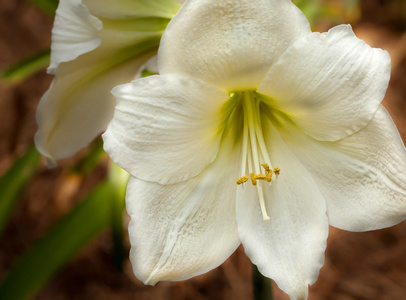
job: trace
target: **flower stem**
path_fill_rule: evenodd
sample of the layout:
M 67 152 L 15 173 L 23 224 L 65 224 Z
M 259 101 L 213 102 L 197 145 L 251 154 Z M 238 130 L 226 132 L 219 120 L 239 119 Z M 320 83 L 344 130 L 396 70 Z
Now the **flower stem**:
M 273 299 L 272 286 L 272 280 L 262 275 L 259 271 L 256 265 L 252 265 L 252 270 L 253 288 L 254 300 L 271 300 Z

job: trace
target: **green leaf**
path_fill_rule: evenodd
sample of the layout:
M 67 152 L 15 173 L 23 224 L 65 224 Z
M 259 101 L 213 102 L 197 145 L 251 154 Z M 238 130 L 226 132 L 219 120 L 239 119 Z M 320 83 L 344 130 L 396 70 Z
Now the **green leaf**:
M 71 170 L 72 173 L 82 174 L 83 175 L 88 174 L 100 163 L 102 159 L 107 157 L 107 154 L 104 152 L 103 147 L 103 143 L 101 138 L 99 138 L 86 148 L 88 148 L 89 149 L 89 153 L 84 157 L 77 163 L 75 165 Z
M 125 187 L 122 183 L 127 183 L 129 178 L 129 174 L 113 163 L 110 169 L 110 179 L 115 180 L 118 187 L 121 183 L 122 188 L 118 189 L 117 192 L 120 193 L 117 197 L 115 202 L 114 199 L 112 205 L 111 217 L 112 217 L 111 221 L 114 252 L 114 261 L 116 266 L 118 270 L 122 270 L 123 261 L 124 261 L 127 254 L 126 253 L 123 242 L 124 240 L 123 214 L 125 207 L 125 201 L 122 200 L 125 199 Z
M 32 74 L 40 70 L 45 68 L 49 65 L 50 59 L 50 50 L 47 50 L 37 54 L 36 55 L 18 63 L 8 69 L 7 69 L 0 74 L 0 78 L 6 80 L 10 82 L 18 82 L 26 78 Z
M 253 286 L 254 300 L 273 300 L 272 281 L 271 279 L 264 276 L 260 273 L 256 265 L 252 264 L 252 274 Z
M 303 0 L 296 0 L 295 3 L 302 11 L 305 15 L 309 21 L 311 23 L 315 22 L 318 17 L 320 13 L 320 8 L 322 7 L 321 2 L 321 0 L 313 0 L 309 1 Z
M 144 69 L 143 71 L 142 69 L 141 76 L 142 78 L 154 75 L 156 75 L 156 73 L 154 73 L 148 70 L 149 69 Z
M 0 286 L 0 299 L 4 299 L 23 300 L 31 297 L 45 285 L 47 281 L 77 253 L 84 246 L 88 243 L 103 229 L 111 225 L 115 216 L 112 212 L 116 205 L 123 207 L 124 203 L 123 191 L 127 182 L 126 178 L 119 180 L 113 176 L 109 176 L 109 178 L 100 183 L 86 198 L 86 199 L 55 225 L 47 234 L 44 238 L 40 240 L 27 252 L 23 256 L 10 271 Z
M 25 187 L 32 176 L 35 172 L 38 165 L 40 156 L 34 146 L 33 146 L 20 158 L 13 165 L 0 179 L 0 233 L 1 233 L 21 195 Z
M 54 16 L 58 5 L 58 0 L 29 0 L 30 2 L 38 7 L 46 13 L 52 16 Z

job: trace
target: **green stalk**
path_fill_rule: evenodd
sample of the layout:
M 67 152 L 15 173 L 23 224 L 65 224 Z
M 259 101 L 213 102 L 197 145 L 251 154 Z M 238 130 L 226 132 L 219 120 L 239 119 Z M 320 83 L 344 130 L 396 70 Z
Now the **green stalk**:
M 40 160 L 40 155 L 33 145 L 32 147 L 28 149 L 26 153 L 14 163 L 12 167 L 0 178 L 0 234 L 1 234 L 14 209 L 20 198 L 20 197 L 28 183 L 36 171 Z
M 257 267 L 253 263 L 252 267 L 252 271 L 253 287 L 254 300 L 271 300 L 273 299 L 272 286 L 272 280 L 262 275 L 259 271 Z

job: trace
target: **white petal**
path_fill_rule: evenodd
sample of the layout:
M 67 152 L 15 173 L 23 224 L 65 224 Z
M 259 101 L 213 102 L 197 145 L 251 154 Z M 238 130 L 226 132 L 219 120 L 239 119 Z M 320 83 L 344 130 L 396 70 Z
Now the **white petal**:
M 39 128 L 35 136 L 35 144 L 40 153 L 47 157 L 49 166 L 55 165 L 55 160 L 65 158 L 74 154 L 81 148 L 86 146 L 99 134 L 106 129 L 107 125 L 113 116 L 115 101 L 110 91 L 114 86 L 131 80 L 140 66 L 148 59 L 154 55 L 154 51 L 128 60 L 125 64 L 107 65 L 100 65 L 99 49 L 95 52 L 88 53 L 69 63 L 60 65 L 55 78 L 50 88 L 43 96 L 37 109 L 37 122 Z
M 166 280 L 178 281 L 186 279 L 206 272 L 218 266 L 233 253 L 240 243 L 238 237 L 235 216 L 235 205 L 236 187 L 235 180 L 238 174 L 240 151 L 233 148 L 233 143 L 226 140 L 222 145 L 218 156 L 215 161 L 197 176 L 187 181 L 172 185 L 162 185 L 155 183 L 147 182 L 131 177 L 127 192 L 127 209 L 132 218 L 129 227 L 129 234 L 132 247 L 130 255 L 135 275 L 146 284 L 154 284 L 159 281 Z
M 292 136 L 293 140 L 291 146 L 298 154 L 303 162 L 311 172 L 327 202 L 328 213 L 330 224 L 339 228 L 354 231 L 374 230 L 394 225 L 406 219 L 406 151 L 395 126 L 386 110 L 381 106 L 370 123 L 357 133 L 336 142 L 317 142 L 296 131 Z
M 100 45 L 100 39 L 97 32 L 102 29 L 102 22 L 97 18 L 90 14 L 86 6 L 83 5 L 80 0 L 61 0 L 57 9 L 54 24 L 52 31 L 51 60 L 48 72 L 54 74 L 55 70 L 59 63 L 73 60 L 80 55 L 88 52 L 96 48 Z
M 308 285 L 314 283 L 324 262 L 324 254 L 328 232 L 328 222 L 325 202 L 311 175 L 300 162 L 282 139 L 277 131 L 272 128 L 267 144 L 271 145 L 270 156 L 274 167 L 279 165 L 281 172 L 276 181 L 270 184 L 261 182 L 263 189 L 267 211 L 270 219 L 266 224 L 263 220 L 256 187 L 250 184 L 238 188 L 237 197 L 237 219 L 239 236 L 247 254 L 253 263 L 257 265 L 262 274 L 273 279 L 282 290 L 290 295 L 291 299 L 307 299 Z
M 309 25 L 306 19 L 299 9 L 288 0 L 225 0 L 221 1 L 203 0 L 191 0 L 186 2 L 169 24 L 162 38 L 159 54 L 159 66 L 160 74 L 168 74 L 175 73 L 193 77 L 206 81 L 226 91 L 231 91 L 257 88 L 270 66 L 288 47 L 295 40 L 310 33 Z
M 96 16 L 103 18 L 112 18 L 123 19 L 137 17 L 155 17 L 172 18 L 176 13 L 180 6 L 179 1 L 169 0 L 103 0 L 101 4 L 99 0 L 83 0 L 83 3 L 89 8 L 90 12 Z
M 390 57 L 386 51 L 372 48 L 356 37 L 349 25 L 341 25 L 332 29 L 326 34 L 315 33 L 298 41 L 283 54 L 277 63 L 272 66 L 258 91 L 273 98 L 277 107 L 289 115 L 292 120 L 308 134 L 319 140 L 331 141 L 340 139 L 357 131 L 366 125 L 372 118 L 384 96 L 388 85 L 390 74 Z
M 104 20 L 104 29 L 99 32 L 102 42 L 98 48 L 88 53 L 81 55 L 74 60 L 59 65 L 56 74 L 56 78 L 48 91 L 42 98 L 37 110 L 37 120 L 39 128 L 35 138 L 37 148 L 47 158 L 50 165 L 55 164 L 55 160 L 70 156 L 83 147 L 87 146 L 100 132 L 104 131 L 113 115 L 115 102 L 110 92 L 114 86 L 131 81 L 145 62 L 156 54 L 161 34 L 166 26 L 166 20 Z
M 163 184 L 180 182 L 198 174 L 216 157 L 222 133 L 222 123 L 224 117 L 221 111 L 222 106 L 229 96 L 216 88 L 194 79 L 175 75 L 160 76 L 156 75 L 136 80 L 129 84 L 118 86 L 112 92 L 117 100 L 116 111 L 112 120 L 103 136 L 106 151 L 115 162 L 134 176 L 149 181 L 158 182 Z

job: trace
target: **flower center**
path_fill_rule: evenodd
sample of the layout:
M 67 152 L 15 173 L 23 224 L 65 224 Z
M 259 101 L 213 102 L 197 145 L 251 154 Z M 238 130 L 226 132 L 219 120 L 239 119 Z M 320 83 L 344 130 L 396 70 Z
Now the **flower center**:
M 263 135 L 260 110 L 260 100 L 257 93 L 253 91 L 239 92 L 242 98 L 244 119 L 243 134 L 241 172 L 241 177 L 236 180 L 237 185 L 241 185 L 251 179 L 251 183 L 256 186 L 263 219 L 266 223 L 270 218 L 267 213 L 262 186 L 262 184 L 271 184 L 272 181 L 276 181 L 277 178 L 272 179 L 274 173 L 276 178 L 280 174 L 280 170 L 277 166 L 272 170 L 271 160 L 270 160 Z M 261 173 L 261 166 L 264 170 L 266 174 Z M 250 177 L 247 176 L 247 165 L 248 167 L 248 173 Z

